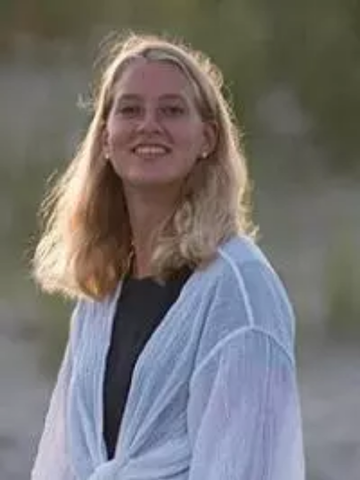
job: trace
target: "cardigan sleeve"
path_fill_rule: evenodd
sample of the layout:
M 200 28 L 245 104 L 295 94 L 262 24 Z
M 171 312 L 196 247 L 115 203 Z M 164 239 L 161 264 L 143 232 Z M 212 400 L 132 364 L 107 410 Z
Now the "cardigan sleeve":
M 67 437 L 66 433 L 67 399 L 68 386 L 71 378 L 72 365 L 73 361 L 74 345 L 79 334 L 77 324 L 80 308 L 79 302 L 74 309 L 71 317 L 69 338 L 65 350 L 54 388 L 52 394 L 43 430 L 38 447 L 37 454 L 31 475 L 31 480 L 76 480 L 72 472 L 68 456 Z
M 291 359 L 274 337 L 259 329 L 248 327 L 235 332 L 215 348 L 194 374 L 191 385 L 188 407 L 189 434 L 193 452 L 188 480 L 304 480 L 302 434 L 300 412 L 294 365 Z

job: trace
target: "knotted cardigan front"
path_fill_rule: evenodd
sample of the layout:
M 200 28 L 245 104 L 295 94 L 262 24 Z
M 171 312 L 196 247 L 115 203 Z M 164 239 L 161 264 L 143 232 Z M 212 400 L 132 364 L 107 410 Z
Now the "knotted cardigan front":
M 116 303 L 121 287 L 121 282 L 114 294 L 102 302 L 83 300 L 78 302 L 73 312 L 68 343 L 52 396 L 31 480 L 305 480 L 301 418 L 294 355 L 294 318 L 292 309 L 282 283 L 259 248 L 249 238 L 236 236 L 221 245 L 214 260 L 204 270 L 196 270 L 186 282 L 179 297 L 151 336 L 136 363 L 121 425 L 114 458 L 108 462 L 103 435 L 103 379 Z

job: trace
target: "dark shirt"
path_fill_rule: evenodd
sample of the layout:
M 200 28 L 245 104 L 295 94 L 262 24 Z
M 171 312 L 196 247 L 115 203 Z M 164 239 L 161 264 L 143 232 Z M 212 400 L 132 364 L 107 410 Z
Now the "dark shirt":
M 104 437 L 109 459 L 114 456 L 120 425 L 125 406 L 128 393 L 130 386 L 132 373 L 137 360 L 146 343 L 169 309 L 179 296 L 182 287 L 191 273 L 189 269 L 185 268 L 164 284 L 160 284 L 150 277 L 141 279 L 125 278 L 119 298 L 114 319 L 110 345 L 107 357 L 104 384 Z

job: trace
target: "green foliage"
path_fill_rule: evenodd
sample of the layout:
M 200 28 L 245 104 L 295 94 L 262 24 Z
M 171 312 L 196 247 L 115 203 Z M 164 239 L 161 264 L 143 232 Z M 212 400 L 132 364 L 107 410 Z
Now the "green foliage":
M 165 32 L 184 38 L 195 46 L 208 52 L 223 69 L 230 85 L 241 120 L 245 120 L 249 131 L 253 131 L 256 126 L 255 109 L 259 96 L 280 85 L 292 86 L 303 107 L 314 118 L 313 141 L 327 147 L 327 159 L 337 168 L 344 169 L 359 167 L 358 129 L 360 106 L 360 4 L 351 0 L 304 0 L 295 4 L 286 0 L 275 0 L 271 2 L 263 0 L 102 0 L 79 0 L 75 2 L 52 0 L 0 0 L 0 48 L 9 48 L 15 33 L 26 33 L 42 39 L 62 39 L 80 45 L 92 38 L 100 39 L 109 30 L 123 31 L 130 28 L 138 31 Z
M 0 25 L 5 28 L 7 33 L 15 31 L 17 32 L 36 35 L 41 38 L 51 39 L 60 37 L 65 38 L 69 36 L 73 37 L 88 32 L 94 22 L 96 22 L 103 7 L 100 2 L 81 0 L 77 0 L 76 3 L 56 0 L 25 0 L 0 0 Z
M 360 41 L 359 4 L 350 0 L 319 0 L 315 2 L 309 0 L 301 1 L 294 10 L 294 5 L 284 0 L 278 0 L 275 8 L 271 7 L 268 12 L 276 32 L 268 52 L 273 61 L 272 73 L 275 78 L 290 82 L 294 87 L 304 105 L 313 115 L 317 122 L 315 137 L 317 141 L 326 142 L 333 155 L 328 155 L 337 168 L 344 169 L 358 164 L 358 154 L 357 127 L 360 109 L 360 95 L 358 86 L 360 79 Z
M 360 265 L 358 251 L 354 241 L 348 235 L 342 235 L 334 242 L 329 249 L 325 264 L 325 303 L 327 306 L 327 312 L 326 323 L 327 331 L 331 338 L 338 339 L 349 339 L 360 340 L 360 296 L 359 292 L 360 278 Z

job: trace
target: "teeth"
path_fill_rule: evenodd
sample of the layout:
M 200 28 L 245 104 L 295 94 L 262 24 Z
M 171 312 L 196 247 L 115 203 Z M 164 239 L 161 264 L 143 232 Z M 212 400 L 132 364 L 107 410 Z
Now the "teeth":
M 136 148 L 135 149 L 135 153 L 141 155 L 159 155 L 166 154 L 167 150 L 163 147 L 159 146 L 140 146 Z

